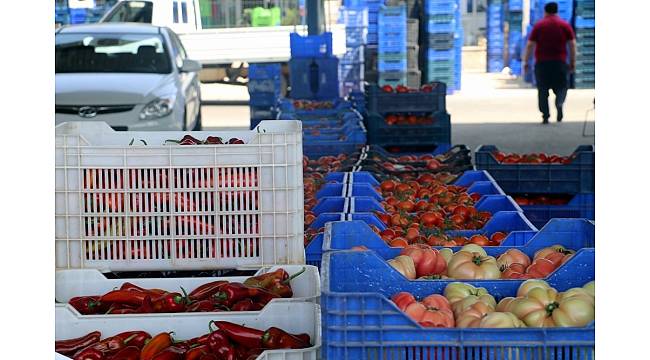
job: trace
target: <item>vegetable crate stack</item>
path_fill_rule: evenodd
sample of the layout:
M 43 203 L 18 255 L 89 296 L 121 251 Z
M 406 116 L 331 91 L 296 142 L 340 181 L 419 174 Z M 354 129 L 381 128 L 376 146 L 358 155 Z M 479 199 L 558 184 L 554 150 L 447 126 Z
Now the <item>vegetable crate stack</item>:
M 60 124 L 56 129 L 56 239 L 56 352 L 74 360 L 91 359 L 317 359 L 321 342 L 320 308 L 317 304 L 320 293 L 318 269 L 305 265 L 303 238 L 302 134 L 299 121 L 263 121 L 252 131 L 194 132 L 115 132 L 106 123 L 80 122 Z M 227 269 L 257 270 L 246 276 L 205 277 L 206 273 Z
M 291 57 L 289 64 L 290 86 L 291 86 L 290 97 L 294 99 L 328 100 L 339 98 L 339 86 L 338 69 L 339 59 L 333 56 L 332 47 L 332 32 L 326 32 L 320 35 L 314 35 L 302 36 L 296 33 L 290 33 L 290 39 Z
M 575 27 L 577 47 L 576 62 L 576 68 L 574 78 L 576 88 L 595 88 L 595 0 L 577 0 L 575 8 Z
M 281 96 L 282 84 L 281 63 L 267 63 L 265 64 L 250 64 L 248 77 L 249 81 L 247 85 L 250 98 L 249 104 L 250 106 L 250 128 L 254 129 L 261 120 L 266 120 L 275 119 L 274 107 L 276 106 L 278 100 Z
M 522 73 L 521 60 L 522 55 L 523 55 L 521 46 L 523 37 L 522 34 L 523 12 L 522 13 L 523 5 L 523 0 L 508 0 L 508 13 L 506 14 L 508 27 L 508 43 L 507 41 L 508 49 L 508 65 L 513 75 L 519 75 Z
M 338 22 L 344 24 L 346 29 L 346 52 L 341 58 L 339 63 L 340 97 L 347 97 L 352 91 L 360 92 L 364 91 L 363 80 L 364 82 L 364 61 L 365 45 L 367 41 L 368 17 L 368 11 L 367 7 L 360 7 L 352 8 L 340 7 Z
M 405 3 L 397 6 L 383 6 L 379 8 L 378 23 L 378 58 L 377 62 L 378 78 L 378 83 L 380 86 L 389 85 L 394 87 L 398 85 L 407 85 L 407 79 L 408 60 L 407 51 L 407 34 L 408 30 L 407 26 L 406 7 Z
M 544 226 L 551 218 L 583 218 L 594 220 L 595 198 L 594 166 L 595 154 L 593 146 L 587 145 L 580 146 L 571 154 L 567 156 L 561 156 L 554 154 L 511 154 L 503 152 L 493 145 L 482 145 L 475 151 L 475 164 L 477 169 L 486 170 L 492 175 L 507 194 L 512 196 L 521 207 L 529 220 L 538 227 Z
M 462 24 L 457 0 L 425 0 L 424 5 L 424 17 L 427 21 L 423 27 L 426 38 L 422 42 L 426 48 L 425 66 L 426 70 L 425 82 L 439 81 L 446 84 L 448 94 L 460 88 L 460 81 L 462 61 L 461 57 L 463 40 L 462 35 Z
M 487 18 L 487 27 L 486 31 L 487 43 L 487 72 L 501 72 L 504 67 L 504 48 L 505 38 L 503 26 L 504 20 L 504 5 L 503 0 L 489 0 L 486 14 Z

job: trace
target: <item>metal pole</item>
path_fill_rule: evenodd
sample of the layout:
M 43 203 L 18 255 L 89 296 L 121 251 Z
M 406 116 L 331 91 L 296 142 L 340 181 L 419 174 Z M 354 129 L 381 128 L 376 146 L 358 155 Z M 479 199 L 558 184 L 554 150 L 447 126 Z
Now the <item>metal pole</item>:
M 321 13 L 320 10 L 322 5 L 320 0 L 306 0 L 306 15 L 307 19 L 308 35 L 318 35 L 321 33 L 320 22 Z

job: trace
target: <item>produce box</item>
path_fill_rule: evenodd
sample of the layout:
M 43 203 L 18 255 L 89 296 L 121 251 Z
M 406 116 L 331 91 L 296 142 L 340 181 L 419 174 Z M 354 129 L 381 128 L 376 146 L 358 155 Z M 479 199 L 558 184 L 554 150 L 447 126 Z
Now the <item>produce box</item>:
M 250 276 L 212 277 L 158 278 L 126 278 L 114 279 L 108 278 L 96 269 L 72 269 L 55 271 L 55 300 L 59 303 L 68 303 L 72 298 L 80 296 L 93 296 L 102 295 L 120 288 L 125 281 L 146 289 L 159 289 L 180 292 L 183 287 L 188 293 L 204 284 L 216 281 L 224 281 L 244 283 Z M 282 268 L 291 276 L 304 270 L 305 271 L 289 282 L 293 293 L 293 297 L 273 299 L 269 304 L 279 302 L 313 302 L 318 303 L 320 295 L 320 276 L 316 267 L 303 265 L 283 265 L 285 266 L 267 267 L 258 270 L 253 276 L 257 276 L 269 273 Z M 189 313 L 176 313 L 176 317 L 189 316 L 194 316 Z M 227 312 L 219 315 L 237 315 L 237 312 Z M 103 315 L 111 318 L 120 317 L 125 315 Z M 72 311 L 79 315 L 76 309 L 72 308 Z
M 368 101 L 368 112 L 380 114 L 404 112 L 424 112 L 422 113 L 446 112 L 446 88 L 444 84 L 440 83 L 432 83 L 432 92 L 426 92 L 420 91 L 416 92 L 402 93 L 385 92 L 376 86 L 369 87 L 367 95 Z
M 543 227 L 549 220 L 557 218 L 582 218 L 591 220 L 595 220 L 595 196 L 592 192 L 591 194 L 576 194 L 566 205 L 521 205 L 521 207 L 527 217 L 533 224 L 539 228 Z
M 438 112 L 433 114 L 433 122 L 429 124 L 411 125 L 389 125 L 384 116 L 376 113 L 370 113 L 367 119 L 368 139 L 368 143 L 384 146 L 423 146 L 441 143 L 451 143 L 451 118 L 449 114 L 445 112 Z
M 251 267 L 281 264 L 299 264 L 304 262 L 303 223 L 302 131 L 299 121 L 263 121 L 252 131 L 199 132 L 116 132 L 103 122 L 77 122 L 61 124 L 56 129 L 55 189 L 56 207 L 56 268 L 91 268 L 116 271 L 194 270 Z M 206 145 L 163 145 L 167 139 L 179 140 L 187 134 L 204 141 L 208 136 L 240 139 L 244 144 Z
M 104 316 L 77 316 L 68 305 L 56 305 L 55 310 L 55 337 L 57 341 L 79 337 L 94 331 L 102 332 L 102 338 L 112 336 L 122 332 L 136 330 L 146 331 L 153 336 L 163 332 L 173 332 L 173 339 L 185 340 L 204 335 L 208 332 L 210 321 L 227 321 L 253 328 L 263 330 L 273 326 L 294 334 L 305 333 L 309 335 L 313 346 L 305 349 L 287 350 L 266 350 L 256 360 L 317 360 L 321 345 L 321 325 L 320 308 L 317 304 L 302 302 L 294 303 L 276 303 L 270 304 L 260 312 L 244 312 L 232 314 L 195 314 L 191 316 L 183 317 L 167 314 L 149 314 L 145 316 L 129 315 L 117 318 L 113 318 L 108 322 Z
M 594 172 L 595 155 L 593 146 L 584 145 L 577 148 L 573 153 L 571 162 L 567 164 L 515 164 L 499 163 L 494 154 L 499 151 L 497 147 L 492 145 L 482 145 L 475 151 L 475 163 L 477 169 L 488 171 L 506 193 L 545 193 L 566 194 L 593 193 L 595 189 Z
M 559 359 L 585 360 L 594 358 L 595 348 L 595 330 L 593 322 L 585 327 L 559 328 L 507 328 L 503 329 L 457 328 L 424 328 L 406 315 L 389 298 L 397 293 L 405 290 L 419 299 L 434 293 L 441 294 L 448 283 L 440 280 L 410 281 L 397 272 L 389 272 L 374 252 L 344 251 L 324 253 L 322 271 L 323 296 L 321 297 L 323 326 L 323 357 L 330 359 L 357 359 L 380 358 L 403 359 L 411 358 L 434 359 Z M 595 278 L 594 249 L 583 249 L 581 258 L 592 262 L 581 262 L 577 255 L 547 279 L 548 284 L 560 291 L 565 291 L 573 287 L 581 286 Z M 466 282 L 474 286 L 484 287 L 498 300 L 504 297 L 515 295 L 522 280 L 478 280 Z

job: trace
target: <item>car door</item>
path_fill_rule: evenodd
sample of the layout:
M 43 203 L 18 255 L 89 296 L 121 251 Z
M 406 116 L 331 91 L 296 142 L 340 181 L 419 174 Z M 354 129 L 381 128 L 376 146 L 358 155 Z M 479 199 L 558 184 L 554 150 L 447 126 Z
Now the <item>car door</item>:
M 200 110 L 200 85 L 197 72 L 181 72 L 181 68 L 184 60 L 187 59 L 187 55 L 181 41 L 178 37 L 172 30 L 168 29 L 169 36 L 172 44 L 174 55 L 174 62 L 177 67 L 179 76 L 179 82 L 180 88 L 184 96 L 185 100 L 187 114 L 186 115 L 186 119 L 192 121 L 197 118 Z M 187 126 L 193 125 L 188 123 Z

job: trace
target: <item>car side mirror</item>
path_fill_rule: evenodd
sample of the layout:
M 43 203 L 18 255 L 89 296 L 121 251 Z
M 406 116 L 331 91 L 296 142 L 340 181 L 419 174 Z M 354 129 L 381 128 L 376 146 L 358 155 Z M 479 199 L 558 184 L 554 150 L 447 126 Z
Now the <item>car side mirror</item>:
M 201 63 L 197 61 L 188 59 L 185 59 L 181 67 L 180 71 L 183 72 L 197 72 L 201 70 L 202 68 Z

